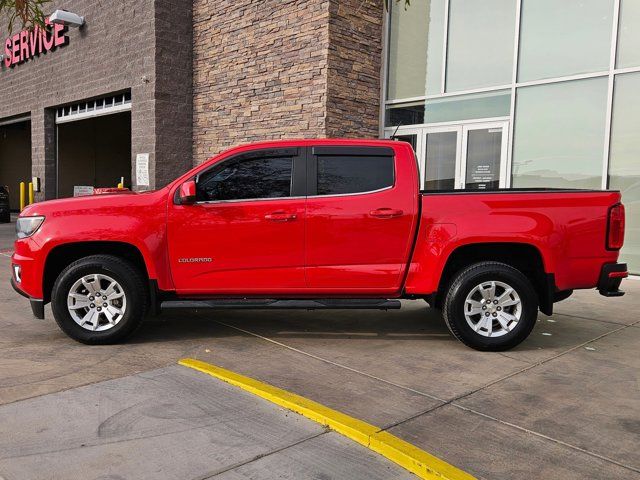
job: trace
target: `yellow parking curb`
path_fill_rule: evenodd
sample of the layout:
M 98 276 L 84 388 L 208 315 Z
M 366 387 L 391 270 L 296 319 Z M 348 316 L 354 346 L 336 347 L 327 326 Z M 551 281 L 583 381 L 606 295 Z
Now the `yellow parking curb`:
M 344 414 L 303 397 L 231 371 L 197 360 L 188 358 L 180 360 L 179 364 L 205 373 L 297 413 L 333 430 L 380 454 L 386 458 L 424 479 L 451 480 L 471 480 L 476 478 L 380 428 Z

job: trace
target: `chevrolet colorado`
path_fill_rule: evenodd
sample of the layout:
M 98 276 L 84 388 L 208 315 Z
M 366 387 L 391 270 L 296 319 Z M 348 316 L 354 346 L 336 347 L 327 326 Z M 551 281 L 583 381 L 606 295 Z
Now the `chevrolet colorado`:
M 51 301 L 54 319 L 67 335 L 83 343 L 100 344 L 121 341 L 139 326 L 146 315 L 167 307 L 250 308 L 331 308 L 400 309 L 400 299 L 423 299 L 440 310 L 451 333 L 467 345 L 480 350 L 505 350 L 522 342 L 532 330 L 539 310 L 550 316 L 554 303 L 568 297 L 574 289 L 596 288 L 607 297 L 621 296 L 620 283 L 627 274 L 626 264 L 616 263 L 624 234 L 624 209 L 619 191 L 524 190 L 420 192 L 417 161 L 409 143 L 377 140 L 300 140 L 261 143 L 236 147 L 210 159 L 158 191 L 116 193 L 42 202 L 26 207 L 17 223 L 17 238 L 12 259 L 12 285 L 29 300 L 35 317 L 44 319 L 44 305 Z

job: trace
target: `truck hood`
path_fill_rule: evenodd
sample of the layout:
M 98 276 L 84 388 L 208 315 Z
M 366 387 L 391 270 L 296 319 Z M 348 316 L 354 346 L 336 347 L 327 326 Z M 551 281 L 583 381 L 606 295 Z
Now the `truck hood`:
M 19 216 L 63 216 L 69 213 L 81 211 L 87 213 L 115 213 L 124 208 L 130 208 L 143 207 L 158 200 L 158 198 L 167 194 L 167 188 L 139 193 L 130 192 L 122 193 L 111 193 L 59 199 L 35 203 L 26 207 Z

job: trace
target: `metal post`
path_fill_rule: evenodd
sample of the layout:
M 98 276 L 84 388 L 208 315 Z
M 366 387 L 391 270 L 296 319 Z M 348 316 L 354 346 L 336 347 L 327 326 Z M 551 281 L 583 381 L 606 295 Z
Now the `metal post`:
M 28 204 L 30 205 L 34 203 L 34 187 L 32 182 L 29 182 L 28 187 Z
M 19 186 L 20 198 L 20 211 L 24 210 L 25 206 L 25 182 L 20 182 Z

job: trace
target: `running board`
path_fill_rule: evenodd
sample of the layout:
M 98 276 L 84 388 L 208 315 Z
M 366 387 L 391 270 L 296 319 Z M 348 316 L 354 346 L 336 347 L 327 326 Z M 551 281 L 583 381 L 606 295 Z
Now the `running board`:
M 382 310 L 397 309 L 401 309 L 401 304 L 399 300 L 380 299 L 308 299 L 302 300 L 290 299 L 286 300 L 266 299 L 221 299 L 219 300 L 181 300 L 163 301 L 161 305 L 161 309 L 284 309 L 304 309 L 308 310 L 325 309 L 378 309 Z

